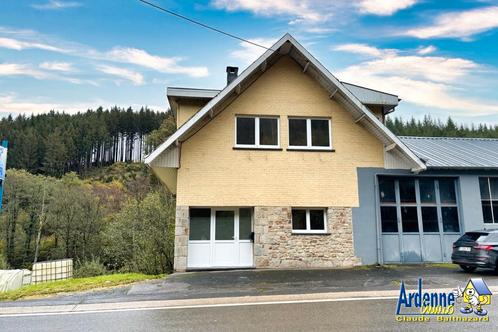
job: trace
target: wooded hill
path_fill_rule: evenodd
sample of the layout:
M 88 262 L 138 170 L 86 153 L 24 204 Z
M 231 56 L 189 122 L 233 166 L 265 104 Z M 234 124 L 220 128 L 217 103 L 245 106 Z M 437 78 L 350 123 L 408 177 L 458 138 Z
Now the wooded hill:
M 9 145 L 8 168 L 24 169 L 32 173 L 59 177 L 70 171 L 74 171 L 80 174 L 86 172 L 89 168 L 110 165 L 116 162 L 141 162 L 146 150 L 151 148 L 146 139 L 151 132 L 159 128 L 162 122 L 172 115 L 168 112 L 156 112 L 146 108 L 135 111 L 130 108 L 126 109 L 115 107 L 109 110 L 98 109 L 72 115 L 53 112 L 28 117 L 20 116 L 16 118 L 8 117 L 0 120 L 0 139 L 8 139 Z
M 413 136 L 436 137 L 467 137 L 490 138 L 498 138 L 498 125 L 476 124 L 464 125 L 462 124 L 458 125 L 453 119 L 449 118 L 444 122 L 439 119 L 435 119 L 429 116 L 425 116 L 422 120 L 416 120 L 413 118 L 406 121 L 399 117 L 393 118 L 388 118 L 386 122 L 387 127 L 397 135 L 402 136 Z

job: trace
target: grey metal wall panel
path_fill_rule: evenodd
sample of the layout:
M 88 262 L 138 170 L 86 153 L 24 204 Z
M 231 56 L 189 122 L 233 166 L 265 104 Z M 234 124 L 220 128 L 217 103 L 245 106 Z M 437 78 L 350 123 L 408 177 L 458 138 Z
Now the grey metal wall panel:
M 424 234 L 423 241 L 423 247 L 424 261 L 431 262 L 443 262 L 443 256 L 440 239 L 440 234 Z
M 404 263 L 415 263 L 422 262 L 422 255 L 420 241 L 420 237 L 418 234 L 414 235 L 403 234 L 402 237 L 402 258 Z
M 397 235 L 383 235 L 383 239 L 382 243 L 384 256 L 384 262 L 387 263 L 400 263 L 401 261 L 401 254 L 400 256 L 401 251 L 399 245 L 399 236 Z

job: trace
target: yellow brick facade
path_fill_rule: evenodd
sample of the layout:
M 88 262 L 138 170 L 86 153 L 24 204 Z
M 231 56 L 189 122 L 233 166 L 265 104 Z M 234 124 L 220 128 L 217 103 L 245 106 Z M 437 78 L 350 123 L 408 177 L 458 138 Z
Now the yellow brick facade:
M 181 127 L 184 123 L 188 120 L 199 110 L 207 103 L 204 101 L 185 100 L 180 102 L 179 101 L 178 105 L 176 117 L 177 128 Z
M 358 205 L 357 167 L 383 167 L 383 144 L 359 124 L 355 124 L 350 114 L 337 103 L 329 98 L 329 94 L 290 58 L 283 57 L 257 80 L 224 110 L 200 130 L 182 144 L 177 183 L 177 204 L 183 206 L 258 206 L 353 207 Z M 259 115 L 272 115 L 280 117 L 280 140 L 282 151 L 248 150 L 234 150 L 235 130 L 235 118 L 236 114 Z M 288 116 L 312 116 L 331 117 L 332 145 L 336 152 L 308 152 L 286 151 L 288 144 Z

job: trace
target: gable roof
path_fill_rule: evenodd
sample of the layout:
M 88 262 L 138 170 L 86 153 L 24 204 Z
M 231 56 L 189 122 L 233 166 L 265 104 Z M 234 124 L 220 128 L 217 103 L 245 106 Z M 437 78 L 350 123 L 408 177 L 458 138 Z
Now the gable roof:
M 330 93 L 330 97 L 340 102 L 351 114 L 355 122 L 360 123 L 387 146 L 398 151 L 413 165 L 411 170 L 418 171 L 425 170 L 426 166 L 416 155 L 363 105 L 353 93 L 349 90 L 300 44 L 289 34 L 287 33 L 229 84 L 186 122 L 172 135 L 145 159 L 145 163 L 150 164 L 163 152 L 186 136 L 192 130 L 199 126 L 207 116 L 212 116 L 218 106 L 239 94 L 245 87 L 256 79 L 271 65 L 284 55 L 288 55 L 303 67 L 303 71 L 318 81 L 318 83 Z
M 483 280 L 482 278 L 471 278 L 468 283 L 466 287 L 466 288 L 470 285 L 468 284 L 472 284 L 478 295 L 492 295 L 491 291 Z
M 400 136 L 401 141 L 414 153 L 421 159 L 424 160 L 428 168 L 439 169 L 498 169 L 498 139 L 474 138 L 436 137 L 420 137 Z

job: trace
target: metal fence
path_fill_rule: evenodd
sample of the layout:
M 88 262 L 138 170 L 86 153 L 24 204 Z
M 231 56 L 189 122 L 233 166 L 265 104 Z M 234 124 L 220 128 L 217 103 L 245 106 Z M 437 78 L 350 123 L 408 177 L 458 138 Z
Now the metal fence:
M 40 262 L 33 264 L 31 278 L 31 284 L 35 284 L 43 282 L 59 280 L 67 279 L 73 276 L 73 259 L 64 259 L 60 260 Z

